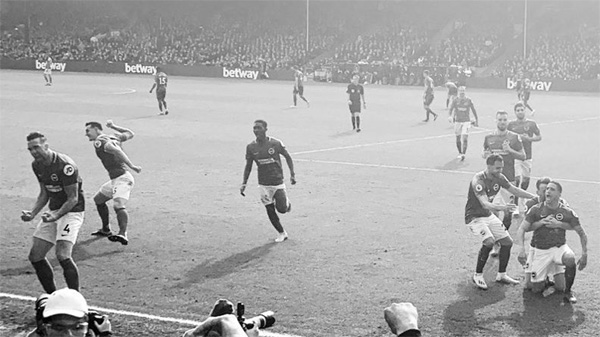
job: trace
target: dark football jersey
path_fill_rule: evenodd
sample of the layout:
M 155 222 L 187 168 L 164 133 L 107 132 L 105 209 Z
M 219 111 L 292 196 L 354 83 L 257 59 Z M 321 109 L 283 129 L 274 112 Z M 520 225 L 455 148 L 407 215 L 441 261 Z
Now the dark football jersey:
M 489 174 L 485 171 L 477 173 L 469 184 L 468 197 L 465 209 L 465 223 L 468 224 L 475 218 L 482 217 L 487 217 L 491 215 L 491 211 L 483 207 L 477 196 L 484 195 L 491 202 L 498 193 L 501 187 L 508 188 L 511 186 L 507 178 L 502 173 L 497 177 Z
M 521 121 L 517 119 L 510 122 L 507 127 L 508 130 L 520 135 L 526 134 L 530 137 L 541 134 L 536 122 L 532 120 L 525 119 Z M 526 155 L 526 159 L 532 159 L 532 142 L 527 140 L 522 139 L 523 147 Z
M 451 110 L 455 108 L 455 122 L 462 123 L 470 121 L 470 111 L 474 110 L 473 104 L 470 98 L 466 97 L 463 98 L 459 97 L 452 102 Z
M 511 148 L 516 151 L 520 151 L 523 147 L 522 143 L 519 136 L 513 132 L 509 131 L 503 134 L 499 134 L 495 132 L 486 136 L 484 140 L 484 150 L 488 150 L 492 152 L 492 154 L 498 154 L 502 156 L 504 163 L 503 174 L 511 181 L 515 181 L 515 171 L 514 167 L 515 159 L 513 155 L 503 150 L 503 144 L 508 143 Z
M 157 88 L 161 88 L 161 87 L 165 88 L 167 87 L 168 77 L 164 72 L 160 72 L 155 75 L 155 82 L 157 86 Z
M 78 199 L 77 204 L 68 212 L 80 212 L 84 211 L 84 197 L 82 189 L 82 180 L 78 172 L 78 168 L 71 158 L 63 154 L 54 152 L 51 163 L 48 167 L 42 163 L 33 161 L 32 168 L 39 182 L 43 184 L 49 198 L 49 204 L 48 206 L 50 210 L 59 210 L 68 198 L 64 188 L 65 186 L 69 186 L 74 184 L 78 184 Z
M 550 208 L 544 203 L 540 203 L 533 206 L 527 213 L 525 219 L 531 224 L 547 217 L 552 217 L 559 221 L 568 223 L 572 226 L 575 227 L 580 225 L 579 218 L 571 208 L 562 203 L 555 209 Z M 566 243 L 566 230 L 559 228 L 550 228 L 543 226 L 534 231 L 531 242 L 531 246 L 540 249 L 548 249 L 552 247 L 560 247 Z
M 427 77 L 424 79 L 425 93 L 428 94 L 433 94 L 433 89 L 434 85 L 433 80 L 431 77 Z
M 255 141 L 247 145 L 246 154 L 246 160 L 253 160 L 257 164 L 258 172 L 258 181 L 260 185 L 271 186 L 279 185 L 283 183 L 283 172 L 280 155 L 286 151 L 285 147 L 281 141 L 272 137 L 267 137 L 266 141 L 259 143 Z
M 364 95 L 364 90 L 363 86 L 359 84 L 356 85 L 352 83 L 348 85 L 346 93 L 348 93 L 350 101 L 354 104 L 359 104 L 361 100 L 361 95 Z
M 126 173 L 126 166 L 124 162 L 115 155 L 105 151 L 105 147 L 107 143 L 111 143 L 120 148 L 121 141 L 116 136 L 112 135 L 102 134 L 94 141 L 94 145 L 97 156 L 99 157 L 103 165 L 108 172 L 110 179 L 114 179 Z

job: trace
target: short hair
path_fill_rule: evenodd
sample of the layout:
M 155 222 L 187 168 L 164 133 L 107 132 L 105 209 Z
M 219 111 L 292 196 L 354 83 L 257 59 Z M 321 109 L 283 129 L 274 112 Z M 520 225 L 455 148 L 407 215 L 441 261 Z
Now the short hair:
M 466 91 L 466 86 L 465 85 L 461 85 L 457 87 L 459 88 L 457 89 L 464 88 Z
M 540 185 L 544 184 L 548 185 L 547 184 L 552 181 L 550 177 L 543 177 L 539 179 L 538 179 L 536 183 L 536 188 L 539 189 L 540 187 Z
M 496 116 L 501 115 L 508 115 L 508 113 L 504 110 L 499 110 L 496 112 Z
M 514 106 L 514 111 L 518 110 L 516 109 L 520 107 L 524 109 L 525 108 L 524 103 L 520 102 L 517 102 Z
M 425 70 L 424 69 L 423 74 L 428 75 L 429 75 L 429 70 Z
M 497 154 L 493 154 L 488 157 L 487 156 L 486 163 L 488 165 L 493 165 L 498 161 L 503 162 L 503 159 L 501 155 Z
M 556 181 L 554 180 L 550 180 L 552 181 L 548 182 L 548 184 L 552 183 L 556 185 L 559 192 L 560 193 L 562 193 L 562 185 Z
M 258 123 L 262 124 L 265 129 L 267 128 L 267 122 L 264 120 L 259 119 L 254 121 L 255 124 Z
M 93 122 L 88 122 L 84 125 L 87 127 L 90 126 L 94 128 L 96 128 L 100 130 L 103 130 L 102 125 L 100 123 L 92 121 Z
M 31 141 L 35 139 L 40 138 L 41 143 L 46 141 L 46 139 L 45 135 L 44 135 L 38 131 L 34 131 L 34 132 L 29 133 L 26 138 L 27 141 Z

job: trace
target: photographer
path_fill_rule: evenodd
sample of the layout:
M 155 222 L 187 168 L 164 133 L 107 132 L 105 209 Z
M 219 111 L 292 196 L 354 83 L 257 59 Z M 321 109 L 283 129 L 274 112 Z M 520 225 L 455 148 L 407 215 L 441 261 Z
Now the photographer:
M 418 327 L 418 313 L 416 307 L 411 303 L 406 302 L 402 303 L 395 303 L 384 309 L 384 317 L 393 334 L 397 336 L 420 337 L 421 333 Z
M 269 320 L 262 314 L 258 317 L 247 320 L 243 317 L 244 311 L 244 305 L 238 302 L 237 317 L 233 314 L 234 310 L 233 303 L 224 299 L 220 299 L 214 305 L 210 313 L 210 317 L 199 324 L 196 328 L 189 330 L 184 333 L 183 337 L 192 337 L 196 336 L 201 337 L 259 337 L 259 327 L 265 328 L 270 326 L 276 321 L 272 316 Z M 266 319 L 261 322 L 256 321 L 256 318 L 262 319 L 260 317 Z M 250 326 L 247 324 L 253 324 Z

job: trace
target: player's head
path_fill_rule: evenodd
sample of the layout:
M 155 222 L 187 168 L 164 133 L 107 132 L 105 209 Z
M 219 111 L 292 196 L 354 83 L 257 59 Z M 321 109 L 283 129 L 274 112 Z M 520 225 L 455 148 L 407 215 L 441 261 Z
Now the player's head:
M 28 150 L 33 157 L 35 161 L 41 161 L 47 158 L 50 154 L 48 143 L 46 141 L 46 137 L 42 133 L 35 131 L 37 132 L 32 132 L 26 137 Z
M 521 102 L 517 102 L 514 107 L 514 111 L 516 116 L 519 120 L 523 120 L 525 117 L 525 107 L 523 103 Z
M 545 194 L 548 183 L 552 181 L 550 177 L 543 177 L 536 181 L 536 193 L 539 197 L 541 201 L 545 199 Z
M 489 173 L 495 176 L 499 176 L 499 174 L 503 172 L 502 171 L 504 166 L 504 162 L 502 156 L 497 154 L 493 154 L 486 158 L 487 169 Z
M 267 122 L 263 120 L 259 119 L 254 121 L 253 131 L 257 139 L 262 139 L 266 138 L 267 124 Z
M 159 66 L 157 66 L 156 69 L 156 73 L 162 72 L 162 68 Z
M 71 289 L 65 288 L 56 291 L 49 295 L 46 301 L 42 316 L 44 325 L 48 336 L 51 337 L 74 336 L 86 336 L 88 329 L 88 314 L 89 312 L 87 303 L 83 296 L 78 291 Z
M 425 70 L 424 69 L 423 74 L 424 77 L 428 77 L 429 75 L 429 70 Z
M 87 122 L 85 125 L 85 133 L 89 140 L 92 141 L 96 140 L 96 138 L 102 134 L 102 126 L 100 123 L 92 121 L 93 122 Z
M 508 121 L 508 114 L 507 112 L 503 110 L 499 110 L 496 114 L 496 121 L 498 130 L 503 131 L 505 131 L 507 129 Z
M 461 98 L 464 98 L 465 97 L 466 87 L 464 86 L 459 86 L 458 89 L 458 93 Z
M 353 84 L 357 85 L 359 81 L 359 76 L 360 75 L 357 74 L 353 75 L 351 81 Z
M 551 181 L 547 184 L 546 188 L 545 195 L 547 201 L 555 201 L 560 199 L 562 192 L 562 185 L 559 183 L 555 181 Z
M 524 81 L 524 82 L 527 86 L 530 82 L 530 79 L 529 78 L 525 78 Z

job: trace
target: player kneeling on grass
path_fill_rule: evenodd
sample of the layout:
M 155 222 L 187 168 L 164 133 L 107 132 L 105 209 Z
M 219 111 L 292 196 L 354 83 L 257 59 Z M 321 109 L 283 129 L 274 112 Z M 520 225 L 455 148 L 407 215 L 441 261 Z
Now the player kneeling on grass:
M 579 265 L 579 270 L 583 270 L 587 264 L 587 236 L 579 221 L 577 214 L 569 207 L 560 202 L 562 187 L 558 182 L 552 181 L 547 184 L 545 197 L 545 201 L 534 206 L 527 212 L 526 217 L 517 232 L 517 242 L 522 248 L 518 258 L 520 263 L 524 265 L 526 269 L 530 274 L 533 292 L 543 292 L 546 286 L 546 277 L 553 274 L 556 289 L 564 292 L 564 300 L 574 304 L 577 300 L 571 289 L 576 275 L 577 265 Z M 566 243 L 566 230 L 574 230 L 579 235 L 582 249 L 582 255 L 578 263 L 573 252 Z M 526 248 L 524 244 L 524 234 L 528 231 L 534 231 L 531 243 L 532 251 L 528 261 L 527 257 Z
M 65 288 L 56 291 L 49 295 L 45 294 L 41 295 L 37 300 L 35 306 L 37 328 L 29 333 L 26 337 L 61 337 L 65 336 L 84 337 L 93 337 L 108 336 L 112 335 L 111 324 L 107 316 L 89 310 L 86 300 L 80 293 L 74 290 Z

